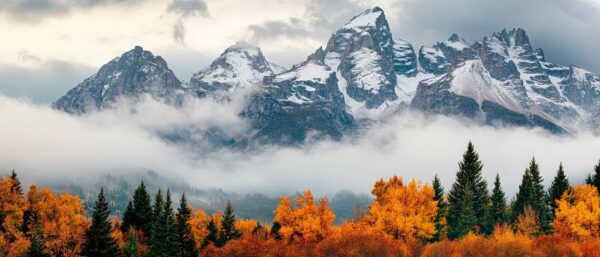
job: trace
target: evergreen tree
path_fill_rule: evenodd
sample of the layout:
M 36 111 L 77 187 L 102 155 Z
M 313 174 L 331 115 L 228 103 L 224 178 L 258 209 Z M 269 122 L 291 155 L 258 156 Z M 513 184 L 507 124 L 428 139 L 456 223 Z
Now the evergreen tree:
M 447 224 L 446 222 L 448 209 L 446 201 L 444 198 L 444 190 L 438 177 L 436 173 L 432 184 L 434 191 L 434 200 L 437 201 L 437 207 L 438 211 L 434 220 L 436 229 L 436 232 L 431 241 L 438 241 L 445 238 L 447 234 Z
M 241 237 L 241 231 L 237 230 L 235 226 L 236 220 L 233 208 L 229 200 L 226 207 L 221 224 L 221 228 L 219 236 L 219 240 L 217 242 L 217 247 L 224 246 L 228 241 Z
M 124 256 L 122 257 L 139 257 L 138 244 L 135 234 L 132 228 L 130 228 L 129 231 L 129 240 L 125 246 L 124 249 Z
M 133 206 L 133 202 L 130 200 L 123 215 L 121 227 L 121 231 L 123 232 L 128 231 L 131 227 L 135 227 L 134 225 L 136 217 L 136 214 Z
M 86 233 L 86 242 L 83 249 L 83 254 L 88 257 L 115 257 L 119 256 L 119 250 L 115 240 L 111 235 L 111 225 L 109 219 L 108 221 L 109 215 L 108 204 L 105 199 L 103 189 L 102 187 L 93 208 L 92 219 L 92 225 Z
M 505 194 L 502 189 L 499 175 L 497 174 L 494 184 L 494 188 L 492 192 L 491 201 L 491 209 L 490 213 L 494 224 L 500 224 L 508 222 L 508 207 L 507 207 Z
M 41 229 L 39 225 L 36 225 L 31 240 L 26 256 L 29 257 L 51 257 L 51 255 L 47 253 L 44 245 L 43 234 Z
M 458 206 L 462 211 L 458 214 L 457 219 L 457 223 L 453 227 L 452 233 L 454 238 L 458 238 L 466 235 L 470 232 L 476 231 L 477 227 L 477 219 L 476 214 L 474 208 L 474 198 L 473 194 L 468 186 L 464 192 Z
M 191 228 L 188 222 L 191 218 L 191 210 L 188 206 L 187 200 L 184 193 L 180 200 L 180 205 L 178 209 L 177 218 L 177 223 L 179 244 L 181 248 L 180 253 L 181 257 L 198 257 L 198 252 L 196 248 L 194 238 L 192 233 Z
M 282 238 L 280 231 L 282 227 L 280 223 L 275 221 L 272 225 L 271 228 L 270 234 L 273 238 L 277 240 L 281 240 Z
M 16 192 L 20 195 L 23 195 L 23 192 L 21 183 L 17 176 L 16 172 L 13 170 L 10 177 L 14 182 L 11 189 L 14 191 L 12 192 Z
M 525 172 L 522 183 L 519 188 L 515 202 L 512 209 L 512 218 L 514 222 L 518 216 L 524 212 L 527 206 L 531 207 L 536 214 L 538 218 L 540 226 L 538 230 L 537 234 L 547 234 L 552 232 L 551 222 L 552 216 L 550 207 L 548 204 L 548 196 L 542 185 L 543 180 L 540 174 L 539 168 L 534 157 Z
M 449 206 L 448 213 L 448 236 L 452 239 L 457 238 L 465 234 L 464 228 L 474 229 L 479 228 L 480 232 L 487 234 L 491 233 L 493 228 L 489 213 L 490 201 L 487 187 L 487 183 L 483 179 L 481 173 L 483 167 L 478 154 L 475 150 L 473 144 L 469 142 L 467 149 L 463 156 L 463 160 L 459 164 L 459 170 L 455 181 L 448 195 L 448 202 Z M 465 199 L 473 199 L 471 205 L 475 218 L 475 226 L 464 226 L 470 224 L 471 220 L 460 220 L 464 218 L 469 218 L 469 215 L 465 216 L 463 207 Z M 466 197 L 467 190 L 471 195 L 470 197 Z
M 216 245 L 218 240 L 218 234 L 219 232 L 217 227 L 216 224 L 213 219 L 211 219 L 208 224 L 207 227 L 208 233 L 203 242 L 201 246 L 202 249 L 209 245 L 211 243 L 214 245 Z
M 152 218 L 153 222 L 149 242 L 149 248 L 148 257 L 163 257 L 167 247 L 166 245 L 165 238 L 167 233 L 163 218 L 164 216 L 165 203 L 164 203 L 161 190 L 159 189 L 156 195 L 154 200 L 154 204 L 152 210 Z
M 166 200 L 164 206 L 163 217 L 161 218 L 165 227 L 165 237 L 162 238 L 165 242 L 165 256 L 174 257 L 179 257 L 181 251 L 179 242 L 178 229 L 176 220 L 174 212 L 172 207 L 172 203 L 170 190 L 167 190 L 166 196 Z
M 560 162 L 559 168 L 555 177 L 549 189 L 548 193 L 549 197 L 550 205 L 553 211 L 557 208 L 556 201 L 560 199 L 564 192 L 568 190 L 570 186 L 569 182 L 564 172 L 563 166 Z
M 600 159 L 597 164 L 594 167 L 594 171 L 593 175 L 588 175 L 588 177 L 586 179 L 586 184 L 592 185 L 596 187 L 599 193 L 600 191 Z
M 133 200 L 133 214 L 130 218 L 130 225 L 137 229 L 141 229 L 148 240 L 151 236 L 151 233 L 153 221 L 152 219 L 153 215 L 153 210 L 151 204 L 151 198 L 143 182 L 141 182 L 139 187 L 134 191 Z

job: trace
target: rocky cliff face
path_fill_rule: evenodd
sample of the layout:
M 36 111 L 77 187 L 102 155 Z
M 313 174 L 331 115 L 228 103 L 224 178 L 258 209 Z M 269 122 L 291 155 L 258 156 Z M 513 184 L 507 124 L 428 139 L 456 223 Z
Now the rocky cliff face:
M 159 56 L 155 56 L 150 52 L 144 50 L 138 46 L 102 66 L 98 72 L 85 80 L 55 102 L 53 106 L 68 113 L 79 114 L 102 109 L 108 106 L 116 101 L 120 98 L 136 98 L 144 95 L 148 95 L 160 100 L 175 104 L 181 99 L 186 92 L 186 88 L 184 88 L 182 83 L 168 67 L 166 62 Z

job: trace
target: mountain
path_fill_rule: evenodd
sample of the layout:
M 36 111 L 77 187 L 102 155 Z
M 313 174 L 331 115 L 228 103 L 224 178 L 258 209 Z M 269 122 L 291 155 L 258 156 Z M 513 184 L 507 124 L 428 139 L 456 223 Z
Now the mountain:
M 97 73 L 86 79 L 55 102 L 52 107 L 69 113 L 80 114 L 105 108 L 122 97 L 134 98 L 146 95 L 172 103 L 177 103 L 187 90 L 182 83 L 168 67 L 166 62 L 160 56 L 156 56 L 140 47 L 136 46 L 135 48 L 114 59 L 101 67 Z
M 222 90 L 232 92 L 239 88 L 249 87 L 248 86 L 261 84 L 264 77 L 283 72 L 286 68 L 267 61 L 259 48 L 242 41 L 232 46 L 228 47 L 219 57 L 212 62 L 210 66 L 194 74 L 190 80 L 190 84 L 198 96 L 204 96 L 211 92 Z
M 238 137 L 234 140 L 223 136 L 217 136 L 215 141 L 243 147 L 247 144 L 264 143 L 298 144 L 309 139 L 330 138 L 339 140 L 362 126 L 387 119 L 403 109 L 410 109 L 431 114 L 466 117 L 479 123 L 494 126 L 512 126 L 539 127 L 554 133 L 575 133 L 580 130 L 595 127 L 600 121 L 600 76 L 577 66 L 556 64 L 546 60 L 543 50 L 533 47 L 524 29 L 502 30 L 472 43 L 456 34 L 431 46 L 420 46 L 417 52 L 410 42 L 393 37 L 383 9 L 375 7 L 356 15 L 331 35 L 325 46 L 317 48 L 308 58 L 288 69 L 269 62 L 258 47 L 242 42 L 230 46 L 207 67 L 194 74 L 187 86 L 176 78 L 163 59 L 138 47 L 113 60 L 57 101 L 53 106 L 67 112 L 79 114 L 104 108 L 120 97 L 139 97 L 145 94 L 175 104 L 185 95 L 201 98 L 216 94 L 226 97 L 244 88 L 254 88 L 247 104 L 240 114 L 251 125 L 245 136 Z M 210 134 L 224 135 L 215 128 Z M 188 138 L 170 134 L 174 138 Z

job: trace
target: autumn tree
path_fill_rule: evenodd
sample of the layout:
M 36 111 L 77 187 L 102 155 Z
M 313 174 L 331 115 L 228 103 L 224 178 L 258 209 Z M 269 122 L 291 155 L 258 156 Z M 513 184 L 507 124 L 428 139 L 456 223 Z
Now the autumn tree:
M 24 207 L 26 202 L 22 194 L 20 183 L 14 172 L 5 178 L 0 178 L 0 256 L 18 256 L 27 251 L 28 241 L 22 230 Z
M 311 192 L 307 190 L 300 196 L 293 199 L 297 207 L 293 207 L 288 197 L 280 197 L 280 202 L 275 211 L 275 217 L 274 221 L 281 225 L 279 232 L 283 238 L 294 239 L 294 237 L 300 237 L 310 241 L 319 241 L 329 236 L 332 232 L 335 216 L 329 207 L 327 198 L 321 198 L 318 204 L 315 201 Z
M 191 227 L 189 223 L 192 215 L 192 211 L 188 205 L 187 200 L 185 194 L 182 194 L 180 201 L 180 205 L 176 216 L 177 226 L 178 238 L 180 249 L 180 257 L 197 257 L 198 253 L 192 232 Z
M 435 193 L 433 189 L 430 185 L 413 180 L 406 185 L 401 178 L 395 176 L 386 181 L 382 179 L 376 182 L 372 190 L 375 200 L 371 205 L 367 214 L 364 219 L 369 225 L 378 230 L 384 231 L 395 238 L 409 240 L 414 239 L 427 240 L 432 238 L 436 232 L 435 225 L 435 219 L 437 212 L 437 207 L 438 201 L 434 200 Z
M 561 197 L 558 203 L 555 215 L 554 225 L 559 233 L 570 235 L 580 239 L 584 239 L 594 237 L 600 237 L 600 195 L 594 186 L 588 185 L 582 185 L 580 186 L 576 186 Z
M 437 213 L 434 220 L 436 232 L 432 238 L 432 241 L 438 241 L 444 239 L 447 235 L 447 216 L 448 208 L 446 200 L 444 197 L 444 189 L 441 184 L 441 182 L 436 174 L 432 183 L 434 191 L 434 199 L 437 203 Z
M 557 207 L 556 201 L 560 200 L 562 196 L 570 187 L 569 182 L 564 172 L 562 163 L 560 163 L 559 168 L 556 175 L 553 180 L 548 192 L 549 198 L 549 202 L 553 213 Z
M 27 256 L 30 257 L 51 257 L 46 251 L 46 249 L 44 245 L 44 236 L 42 231 L 39 225 L 36 225 L 33 231 L 33 234 L 31 238 L 31 242 L 27 252 Z
M 472 208 L 475 215 L 475 225 L 474 229 L 482 232 L 488 234 L 492 232 L 492 226 L 489 214 L 490 201 L 486 182 L 482 177 L 482 170 L 483 166 L 475 149 L 473 144 L 469 142 L 467 149 L 463 155 L 463 159 L 459 164 L 459 171 L 457 172 L 456 179 L 448 195 L 449 210 L 448 213 L 448 234 L 449 238 L 457 238 L 463 236 L 470 231 L 465 231 L 465 225 L 471 221 L 463 220 L 471 217 L 466 216 L 461 207 L 468 204 Z M 472 194 L 471 200 L 472 204 L 466 203 L 467 199 L 467 190 Z
M 499 175 L 497 173 L 494 183 L 494 189 L 492 190 L 490 215 L 494 224 L 502 224 L 508 222 L 508 209 L 506 201 L 505 193 L 503 191 L 501 184 Z
M 111 225 L 108 219 L 110 213 L 108 209 L 108 204 L 105 198 L 103 188 L 101 188 L 94 206 L 92 216 L 92 223 L 86 234 L 86 242 L 83 250 L 83 254 L 89 257 L 115 257 L 119 255 L 119 250 L 115 241 L 110 235 L 111 229 Z

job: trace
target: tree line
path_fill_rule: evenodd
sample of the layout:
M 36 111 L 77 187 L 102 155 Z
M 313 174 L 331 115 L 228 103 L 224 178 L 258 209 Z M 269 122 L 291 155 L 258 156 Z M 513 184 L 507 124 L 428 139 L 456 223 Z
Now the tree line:
M 46 188 L 39 189 L 34 185 L 25 193 L 15 172 L 0 180 L 0 256 L 56 257 L 60 256 L 127 257 L 266 256 L 560 256 L 587 256 L 600 251 L 600 161 L 586 180 L 586 185 L 571 185 L 561 163 L 548 190 L 544 188 L 539 166 L 533 157 L 524 172 L 516 196 L 509 203 L 502 188 L 500 176 L 496 175 L 491 192 L 482 175 L 483 165 L 473 144 L 469 143 L 460 161 L 454 182 L 447 194 L 436 174 L 431 184 L 415 180 L 405 181 L 397 176 L 376 181 L 371 192 L 375 200 L 366 208 L 357 207 L 354 218 L 334 227 L 335 214 L 330 207 L 327 198 L 315 199 L 309 190 L 294 198 L 282 197 L 274 211 L 275 217 L 271 224 L 264 225 L 254 220 L 237 218 L 232 205 L 228 202 L 223 211 L 208 215 L 202 209 L 194 210 L 189 206 L 185 194 L 181 195 L 178 206 L 174 206 L 169 189 L 164 193 L 159 189 L 152 198 L 143 181 L 135 190 L 121 218 L 111 216 L 103 187 L 99 190 L 90 217 L 85 216 L 84 208 L 79 198 L 68 193 L 56 194 Z

